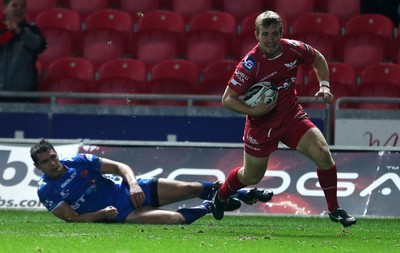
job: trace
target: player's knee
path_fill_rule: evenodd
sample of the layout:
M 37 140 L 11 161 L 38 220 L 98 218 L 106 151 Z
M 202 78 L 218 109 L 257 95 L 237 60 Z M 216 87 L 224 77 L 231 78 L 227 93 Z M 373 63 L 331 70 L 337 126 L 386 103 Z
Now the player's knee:
M 185 219 L 182 214 L 181 214 L 177 212 L 174 212 L 170 214 L 168 218 L 167 216 L 168 222 L 167 220 L 166 224 L 184 224 L 186 220 Z

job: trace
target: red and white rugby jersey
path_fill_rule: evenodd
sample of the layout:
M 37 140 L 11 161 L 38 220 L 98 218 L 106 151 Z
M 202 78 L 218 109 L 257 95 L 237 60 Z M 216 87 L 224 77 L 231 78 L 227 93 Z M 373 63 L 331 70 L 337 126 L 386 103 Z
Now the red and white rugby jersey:
M 278 100 L 277 105 L 273 111 L 265 115 L 257 117 L 247 117 L 250 121 L 255 123 L 260 121 L 264 122 L 265 120 L 272 121 L 276 121 L 277 127 L 288 115 L 294 117 L 297 113 L 299 108 L 297 95 L 295 91 L 294 84 L 296 78 L 297 68 L 300 65 L 312 65 L 315 58 L 315 52 L 314 48 L 300 41 L 285 39 L 281 39 L 282 49 L 282 54 L 270 60 L 261 50 L 258 44 L 251 50 L 247 54 L 238 64 L 233 74 L 228 82 L 228 86 L 241 95 L 245 94 L 248 89 L 256 83 L 263 81 L 268 81 L 274 84 L 278 90 Z

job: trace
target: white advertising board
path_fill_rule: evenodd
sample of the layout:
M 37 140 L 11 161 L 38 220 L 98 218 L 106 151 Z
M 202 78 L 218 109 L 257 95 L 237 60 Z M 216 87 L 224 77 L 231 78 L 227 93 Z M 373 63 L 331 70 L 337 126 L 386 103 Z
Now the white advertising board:
M 30 156 L 30 146 L 26 145 L 0 145 L 0 208 L 27 209 L 45 209 L 40 203 L 37 194 L 37 183 L 42 172 L 36 169 Z M 79 144 L 67 145 L 63 145 L 55 146 L 60 158 L 76 154 L 79 149 Z
M 391 147 L 400 147 L 400 120 L 386 120 L 380 119 L 376 120 L 372 119 L 337 119 L 335 122 L 335 136 L 334 140 L 336 145 L 342 146 L 358 146 Z

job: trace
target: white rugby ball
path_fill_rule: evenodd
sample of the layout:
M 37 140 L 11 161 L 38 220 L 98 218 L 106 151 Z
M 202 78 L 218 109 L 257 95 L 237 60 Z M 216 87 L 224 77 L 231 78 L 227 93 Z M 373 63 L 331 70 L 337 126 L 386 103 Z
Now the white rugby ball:
M 268 104 L 272 103 L 272 102 L 276 101 L 278 94 L 278 92 L 276 88 L 272 83 L 268 82 L 259 82 L 250 87 L 249 89 L 244 96 L 243 101 L 248 105 L 252 107 L 256 106 L 260 101 L 262 95 L 265 95 L 263 103 Z

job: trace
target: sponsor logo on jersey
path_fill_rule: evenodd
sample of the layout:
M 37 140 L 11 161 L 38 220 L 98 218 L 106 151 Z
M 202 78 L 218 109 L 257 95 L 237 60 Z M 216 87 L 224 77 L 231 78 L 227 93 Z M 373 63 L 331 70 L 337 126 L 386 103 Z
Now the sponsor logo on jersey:
M 248 142 L 250 142 L 252 144 L 259 144 L 257 140 L 251 136 L 249 134 L 247 137 Z
M 249 55 L 243 60 L 242 64 L 244 68 L 248 70 L 252 70 L 256 64 L 256 60 L 251 56 Z
M 231 79 L 231 81 L 229 81 L 233 84 L 232 85 L 236 86 L 237 85 L 241 86 L 242 84 L 235 80 L 236 79 Z
M 236 78 L 239 82 L 243 83 L 248 80 L 249 80 L 249 77 L 244 73 L 239 70 L 236 69 L 235 72 L 235 80 Z

